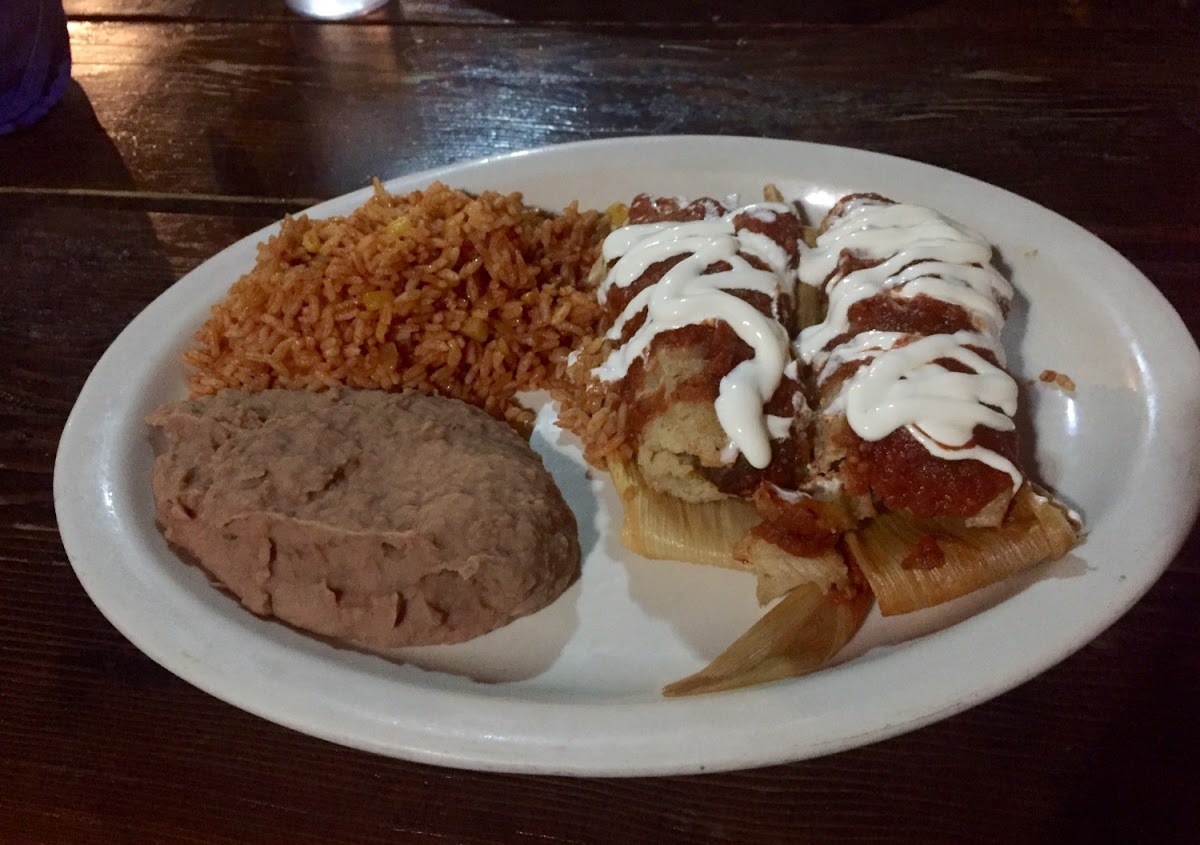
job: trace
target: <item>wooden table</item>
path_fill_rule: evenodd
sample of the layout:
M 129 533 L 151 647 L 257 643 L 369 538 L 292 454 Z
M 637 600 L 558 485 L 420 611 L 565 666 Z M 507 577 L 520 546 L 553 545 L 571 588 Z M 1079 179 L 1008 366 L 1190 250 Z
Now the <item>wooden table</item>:
M 92 365 L 130 319 L 180 276 L 230 243 L 287 213 L 385 177 L 482 155 L 571 140 L 656 133 L 746 134 L 855 146 L 935 163 L 1015 191 L 1080 223 L 1132 259 L 1200 336 L 1200 23 L 1190 0 L 1004 2 L 997 0 L 616 4 L 405 0 L 364 21 L 324 25 L 291 17 L 280 0 L 68 0 L 75 80 L 62 103 L 36 127 L 0 140 L 0 593 L 0 840 L 7 843 L 246 842 L 925 842 L 1200 841 L 1200 625 L 1200 531 L 1194 530 L 1161 581 L 1117 624 L 1064 663 L 989 703 L 910 734 L 827 758 L 744 772 L 654 779 L 579 779 L 473 773 L 380 758 L 306 737 L 234 709 L 165 672 L 121 637 L 88 601 L 66 559 L 56 528 L 50 478 L 62 425 Z

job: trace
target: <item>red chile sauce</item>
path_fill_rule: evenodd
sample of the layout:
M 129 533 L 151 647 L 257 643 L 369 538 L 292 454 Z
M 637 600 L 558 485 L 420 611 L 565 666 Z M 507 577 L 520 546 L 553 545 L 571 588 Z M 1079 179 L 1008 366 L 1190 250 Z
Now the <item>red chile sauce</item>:
M 668 402 L 715 402 L 722 377 L 753 355 L 751 347 L 739 338 L 726 322 L 690 325 L 658 334 L 649 346 L 647 359 L 664 350 L 690 348 L 703 363 L 701 370 L 676 384 L 668 397 L 664 389 L 646 390 L 645 360 L 635 360 L 617 388 L 627 412 L 626 433 L 636 442 L 647 424 L 666 410 Z M 809 458 L 807 441 L 798 444 L 794 439 L 772 442 L 772 461 L 763 469 L 754 468 L 740 455 L 730 467 L 697 467 L 698 471 L 725 494 L 747 498 L 766 480 L 784 487 L 794 487 Z M 722 204 L 706 197 L 684 205 L 671 198 L 653 199 L 643 193 L 634 199 L 629 210 L 629 224 L 710 220 L 728 212 Z M 734 228 L 755 232 L 773 240 L 793 259 L 798 257 L 801 223 L 794 215 L 776 215 L 773 220 L 763 220 L 744 212 L 733 219 Z M 613 325 L 636 295 L 659 280 L 686 256 L 676 256 L 651 265 L 631 286 L 609 289 L 604 307 L 609 326 Z M 792 300 L 784 294 L 777 303 L 761 291 L 727 290 L 770 318 L 782 318 L 789 335 L 794 331 Z M 785 377 L 764 407 L 764 413 L 780 416 L 793 416 L 793 396 L 800 388 L 796 381 Z M 625 322 L 619 342 L 626 343 L 645 322 L 645 310 Z M 722 260 L 705 268 L 704 275 L 728 270 L 732 266 Z M 752 267 L 769 269 L 755 256 L 741 255 Z
M 868 330 L 875 330 L 923 335 L 950 334 L 960 331 L 974 331 L 975 327 L 968 312 L 959 305 L 948 303 L 925 294 L 919 294 L 910 298 L 894 298 L 885 294 L 878 294 L 855 303 L 848 311 L 849 325 L 847 337 L 857 335 Z
M 901 562 L 901 568 L 908 570 L 929 570 L 938 568 L 945 563 L 945 554 L 934 537 L 924 534 L 908 553 Z
M 920 518 L 939 516 L 970 517 L 1011 487 L 1009 474 L 973 459 L 955 461 L 942 459 L 932 454 L 903 427 L 877 441 L 865 441 L 846 425 L 840 437 L 840 445 L 847 452 L 841 468 L 847 492 L 853 495 L 872 494 L 890 510 L 905 510 Z M 994 451 L 1016 465 L 1019 439 L 1016 430 L 1003 432 L 984 426 L 975 426 L 972 437 L 962 448 L 978 446 Z M 850 361 L 838 369 L 821 385 L 820 394 L 828 400 L 866 361 Z M 953 372 L 974 373 L 973 369 L 956 359 L 942 358 L 933 362 Z M 997 367 L 999 362 L 990 350 L 968 345 L 969 349 Z
M 841 446 L 847 451 L 841 469 L 848 494 L 859 495 L 870 492 L 889 509 L 909 511 L 918 518 L 941 516 L 969 517 L 1011 488 L 1012 480 L 1008 474 L 975 460 L 944 460 L 932 455 L 904 428 L 898 429 L 880 440 L 874 442 L 862 440 L 847 427 Z M 999 432 L 984 426 L 976 426 L 967 447 L 978 445 L 994 451 L 1013 462 L 1016 458 L 1017 444 L 1016 432 Z
M 754 495 L 754 502 L 764 521 L 754 528 L 751 533 L 796 556 L 815 556 L 832 549 L 837 543 L 844 531 L 853 527 L 853 521 L 836 506 L 805 498 L 795 502 L 785 499 L 768 486 L 760 486 Z
M 1009 475 L 975 460 L 947 461 L 932 455 L 903 427 L 877 442 L 864 441 L 846 427 L 838 445 L 847 453 L 841 467 L 849 495 L 873 494 L 887 509 L 909 511 L 916 517 L 971 516 L 1011 487 Z M 763 470 L 755 469 L 740 455 L 732 466 L 697 469 L 722 492 L 741 497 L 754 496 L 765 519 L 753 533 L 793 554 L 810 557 L 833 548 L 845 526 L 823 524 L 816 512 L 783 508 L 779 501 L 759 503 L 764 481 L 792 489 L 802 478 L 810 456 L 807 438 L 772 443 L 772 462 Z M 664 411 L 668 402 L 714 402 L 721 378 L 753 353 L 725 322 L 687 326 L 657 335 L 648 352 L 693 346 L 704 363 L 700 371 L 677 384 L 668 398 L 664 390 L 646 391 L 644 361 L 635 361 L 619 387 L 628 412 L 627 433 L 636 440 L 648 422 Z M 976 329 L 966 309 L 923 294 L 906 299 L 880 294 L 855 303 L 849 311 L 850 331 L 830 342 L 828 349 L 870 329 L 924 336 Z M 727 212 L 716 200 L 703 199 L 684 205 L 673 199 L 653 199 L 644 194 L 634 199 L 629 211 L 629 223 L 684 222 L 710 219 Z M 743 213 L 735 219 L 735 226 L 768 236 L 795 258 L 802 234 L 800 221 L 789 214 L 768 222 Z M 610 326 L 639 292 L 659 280 L 684 257 L 679 255 L 653 265 L 630 287 L 610 289 L 605 307 Z M 1017 434 L 977 426 L 967 447 L 980 445 L 1016 462 Z M 939 567 L 945 558 L 933 538 L 926 538 L 906 557 L 905 566 L 920 569 Z M 763 411 L 790 417 L 792 397 L 800 386 L 786 377 Z M 823 383 L 820 393 L 827 398 L 865 362 L 857 361 L 846 364 Z M 767 295 L 748 291 L 729 291 L 769 316 L 777 313 Z M 832 277 L 874 265 L 845 251 Z M 623 343 L 644 323 L 644 312 L 629 320 L 622 334 Z M 970 368 L 951 358 L 936 362 L 953 371 L 971 372 Z M 993 364 L 998 363 L 988 349 L 972 349 Z M 729 268 L 720 261 L 706 269 L 706 274 Z M 791 315 L 790 301 L 779 305 L 779 312 Z

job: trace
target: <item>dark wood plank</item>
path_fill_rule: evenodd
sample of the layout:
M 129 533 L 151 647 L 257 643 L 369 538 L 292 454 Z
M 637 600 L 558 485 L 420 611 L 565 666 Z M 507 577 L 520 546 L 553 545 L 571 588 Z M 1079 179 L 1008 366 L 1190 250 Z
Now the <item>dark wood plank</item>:
M 1087 225 L 1119 219 L 1133 210 L 1158 222 L 1188 220 L 1200 203 L 1197 183 L 1170 175 L 1197 171 L 1200 160 L 1200 52 L 1185 32 L 1077 30 L 1063 36 L 1037 31 L 972 40 L 957 32 L 823 28 L 783 34 L 753 29 L 717 37 L 639 30 L 587 34 L 561 30 L 354 26 L 89 24 L 74 26 L 75 76 L 81 88 L 37 127 L 0 140 L 0 186 L 63 190 L 88 189 L 297 200 L 326 197 L 359 187 L 374 175 L 389 176 L 477 156 L 561 141 L 635 134 L 708 133 L 762 135 L 865 147 L 946 166 L 1019 192 Z M 463 55 L 479 56 L 469 71 L 461 67 Z M 1159 186 L 1152 202 L 1143 197 L 1148 186 Z
M 1079 221 L 1130 258 L 1179 310 L 1193 337 L 1200 337 L 1200 71 L 1195 4 L 1178 0 L 1063 0 L 1015 4 L 989 0 L 622 4 L 440 0 L 395 2 L 381 16 L 342 26 L 292 18 L 280 0 L 68 0 L 78 83 L 41 125 L 0 140 L 0 253 L 5 273 L 0 306 L 0 649 L 0 843 L 763 842 L 1200 842 L 1200 740 L 1193 726 L 1200 699 L 1200 640 L 1193 616 L 1200 597 L 1200 524 L 1157 585 L 1123 619 L 1063 663 L 991 702 L 902 737 L 823 759 L 750 771 L 683 778 L 588 780 L 462 772 L 379 758 L 305 737 L 231 708 L 166 673 L 124 640 L 90 603 L 65 560 L 53 512 L 51 476 L 58 437 L 78 390 L 100 354 L 132 317 L 178 277 L 225 246 L 286 212 L 362 185 L 367 179 L 541 143 L 640 133 L 708 132 L 779 136 L 865 147 L 940 164 L 1015 190 Z
M 352 752 L 279 728 L 228 707 L 164 673 L 113 633 L 88 603 L 65 566 L 45 566 L 45 551 L 7 565 L 3 575 L 6 649 L 0 663 L 6 686 L 0 742 L 8 764 L 0 774 L 0 824 L 40 835 L 24 841 L 53 841 L 61 830 L 96 831 L 95 841 L 151 842 L 189 831 L 197 841 L 382 842 L 423 838 L 472 843 L 658 841 L 672 842 L 903 841 L 1094 841 L 1105 836 L 1181 842 L 1197 822 L 1195 755 L 1200 749 L 1190 725 L 1200 701 L 1200 657 L 1190 610 L 1200 598 L 1200 579 L 1170 573 L 1123 621 L 1075 656 L 1017 690 L 959 716 L 900 738 L 820 760 L 736 773 L 680 778 L 593 781 L 449 771 Z
M 0 254 L 22 256 L 7 269 L 6 294 L 0 301 L 0 392 L 5 416 L 0 432 L 0 758 L 0 841 L 21 843 L 202 842 L 375 843 L 411 841 L 480 843 L 737 842 L 1187 841 L 1200 824 L 1197 734 L 1191 728 L 1200 700 L 1200 631 L 1192 622 L 1200 594 L 1200 527 L 1195 528 L 1171 570 L 1127 616 L 1062 664 L 990 703 L 900 738 L 823 759 L 750 771 L 682 778 L 589 780 L 461 772 L 380 758 L 314 740 L 238 711 L 172 677 L 127 643 L 92 607 L 68 565 L 55 528 L 50 478 L 56 439 L 82 380 L 103 349 L 135 313 L 178 277 L 219 249 L 271 220 L 265 216 L 161 213 L 99 204 L 91 197 L 0 196 Z M 1157 270 L 1182 301 L 1195 282 L 1200 256 L 1120 227 L 1107 233 L 1149 271 Z M 1194 310 L 1189 328 L 1200 333 Z
M 607 0 L 556 0 L 535 3 L 507 0 L 395 0 L 364 20 L 418 23 L 490 23 L 502 25 L 665 22 L 693 26 L 747 22 L 768 22 L 778 26 L 810 23 L 879 24 L 906 26 L 961 26 L 965 20 L 978 27 L 1016 27 L 1147 26 L 1195 23 L 1197 8 L 1184 0 L 1091 0 L 1060 0 L 1036 3 L 998 3 L 993 0 L 841 0 L 837 3 L 787 0 L 768 0 L 751 4 L 729 0 L 673 0 L 651 4 L 612 3 Z M 99 20 L 272 20 L 299 19 L 287 11 L 283 1 L 248 3 L 237 0 L 65 0 L 65 8 L 72 18 Z
M 64 0 L 64 7 L 70 19 L 106 21 L 117 20 L 192 21 L 303 21 L 307 19 L 290 11 L 283 0 L 250 3 L 243 0 Z M 506 23 L 502 16 L 470 3 L 456 0 L 394 0 L 382 9 L 356 20 L 361 22 L 456 23 Z

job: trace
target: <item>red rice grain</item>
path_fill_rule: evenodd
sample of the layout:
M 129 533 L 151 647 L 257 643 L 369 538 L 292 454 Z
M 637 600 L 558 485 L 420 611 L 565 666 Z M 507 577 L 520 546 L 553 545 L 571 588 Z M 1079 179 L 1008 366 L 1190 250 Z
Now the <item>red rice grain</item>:
M 517 391 L 564 388 L 567 353 L 596 332 L 601 311 L 586 281 L 608 227 L 602 213 L 578 210 L 576 203 L 554 216 L 524 205 L 520 194 L 484 193 L 477 198 L 439 183 L 406 195 L 389 195 L 377 181 L 374 196 L 349 216 L 316 221 L 304 216 L 286 218 L 279 233 L 260 246 L 256 266 L 232 286 L 227 297 L 215 306 L 183 358 L 190 367 L 189 389 L 192 396 L 209 395 L 225 388 L 260 390 L 274 387 L 318 390 L 335 385 L 389 389 L 414 388 L 465 400 L 521 428 L 532 416 L 513 400 Z

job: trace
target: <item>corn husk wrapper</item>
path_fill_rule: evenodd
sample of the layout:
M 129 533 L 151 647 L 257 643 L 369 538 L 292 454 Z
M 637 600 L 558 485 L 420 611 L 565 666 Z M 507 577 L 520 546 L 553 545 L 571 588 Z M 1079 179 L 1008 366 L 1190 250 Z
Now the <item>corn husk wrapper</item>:
M 718 566 L 754 574 L 757 579 L 757 596 L 760 603 L 765 604 L 801 584 L 816 583 L 822 590 L 846 585 L 847 571 L 841 555 L 835 549 L 813 557 L 797 557 L 748 534 L 762 520 L 755 506 L 747 500 L 731 498 L 713 502 L 689 503 L 653 489 L 642 478 L 636 466 L 623 461 L 609 460 L 608 469 L 623 505 L 621 540 L 625 547 L 646 557 Z
M 749 571 L 747 565 L 733 557 L 733 547 L 760 519 L 752 503 L 737 498 L 712 502 L 689 503 L 655 490 L 646 484 L 636 466 L 630 463 L 609 459 L 608 470 L 624 507 L 620 541 L 629 549 L 648 558 L 677 560 Z
M 804 585 L 789 592 L 757 622 L 701 671 L 667 685 L 663 690 L 664 695 L 673 697 L 730 690 L 807 674 L 824 666 L 844 647 L 859 629 L 871 606 L 871 597 L 864 593 L 848 599 L 833 596 L 812 585 Z
M 955 519 L 917 519 L 905 513 L 893 512 L 880 515 L 857 531 L 846 534 L 845 541 L 877 599 L 883 616 L 894 615 L 931 607 L 994 583 L 1040 562 L 1060 558 L 1079 542 L 1078 528 L 1061 505 L 1026 484 L 1019 490 L 1003 523 L 995 527 L 970 527 Z M 945 561 L 933 568 L 910 568 L 913 552 L 927 538 L 932 538 Z

